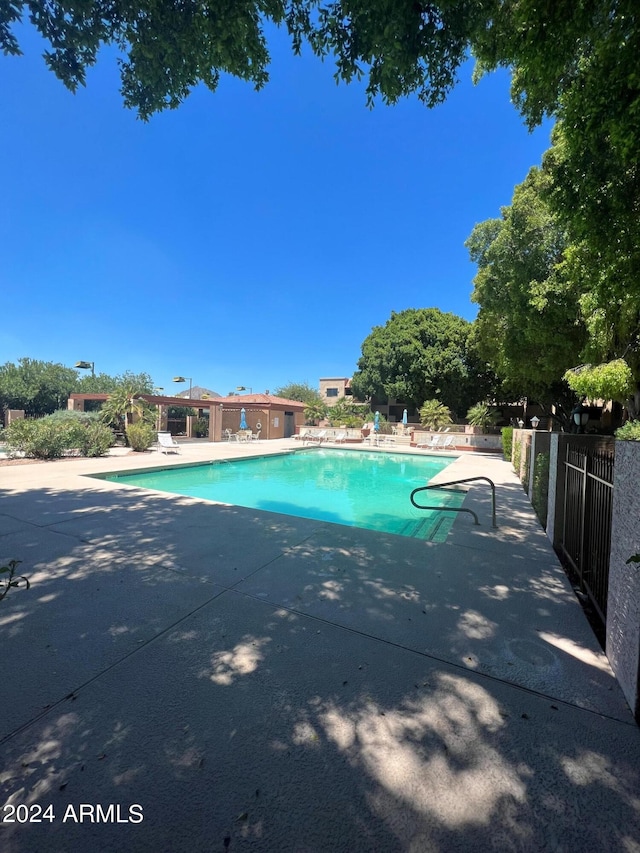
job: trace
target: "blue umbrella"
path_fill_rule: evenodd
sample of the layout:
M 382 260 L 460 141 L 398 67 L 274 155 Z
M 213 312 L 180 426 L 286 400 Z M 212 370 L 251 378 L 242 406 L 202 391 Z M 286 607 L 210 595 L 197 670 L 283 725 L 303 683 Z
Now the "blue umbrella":
M 407 409 L 404 409 L 402 418 L 402 422 L 404 426 L 406 426 L 408 422 L 408 414 Z
M 247 423 L 245 417 L 246 411 L 245 413 L 245 408 L 241 408 L 241 412 L 240 429 L 245 430 L 247 429 Z
M 380 416 L 378 411 L 376 411 L 374 417 L 374 430 L 376 433 L 379 432 L 380 428 L 379 419 Z

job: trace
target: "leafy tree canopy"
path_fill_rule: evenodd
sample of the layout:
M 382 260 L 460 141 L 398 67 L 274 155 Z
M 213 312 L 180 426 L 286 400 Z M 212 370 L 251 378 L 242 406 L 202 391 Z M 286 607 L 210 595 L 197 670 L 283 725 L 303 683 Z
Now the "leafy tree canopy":
M 354 395 L 362 399 L 369 397 L 384 399 L 391 397 L 400 399 L 413 408 L 419 408 L 425 400 L 436 398 L 453 411 L 462 414 L 481 396 L 490 394 L 490 383 L 486 368 L 477 355 L 470 338 L 472 324 L 452 313 L 445 313 L 435 308 L 422 309 L 408 309 L 399 313 L 393 312 L 385 326 L 376 326 L 362 344 L 362 355 L 358 362 L 358 369 L 352 380 Z
M 277 388 L 274 392 L 275 395 L 286 399 L 294 400 L 310 404 L 323 403 L 322 398 L 318 390 L 306 382 L 300 383 L 292 382 L 284 386 Z
M 83 374 L 79 377 L 75 391 L 79 393 L 93 393 L 100 394 L 111 393 L 119 387 L 125 385 L 134 387 L 137 393 L 153 394 L 154 384 L 152 378 L 148 373 L 134 373 L 126 370 L 123 374 L 111 376 L 103 372 L 95 376 Z
M 69 395 L 75 388 L 77 381 L 77 371 L 60 364 L 21 357 L 16 364 L 8 362 L 0 366 L 0 408 L 23 409 L 28 415 L 41 415 L 50 413 L 58 409 L 66 408 Z
M 7 54 L 21 53 L 14 26 L 26 16 L 51 46 L 44 55 L 48 66 L 71 90 L 85 84 L 86 69 L 95 63 L 102 44 L 114 44 L 119 50 L 123 100 L 145 120 L 159 110 L 177 107 L 201 81 L 214 92 L 222 73 L 232 74 L 260 88 L 268 81 L 269 54 L 265 27 L 272 25 L 285 26 L 297 53 L 305 40 L 316 55 L 334 60 L 337 80 L 367 79 L 367 96 L 371 104 L 378 96 L 388 104 L 414 92 L 428 107 L 441 103 L 456 83 L 457 70 L 471 52 L 477 59 L 477 75 L 501 66 L 513 71 L 512 96 L 532 127 L 546 114 L 562 114 L 579 120 L 577 132 L 588 136 L 598 126 L 624 154 L 638 155 L 638 41 L 636 0 L 577 0 L 571 3 L 540 3 L 536 0 L 486 0 L 470 3 L 466 0 L 439 0 L 427 3 L 410 3 L 405 0 L 337 0 L 252 0 L 223 4 L 209 0 L 196 0 L 187 4 L 179 0 L 108 0 L 80 4 L 73 0 L 14 0 L 0 4 L 0 47 Z
M 570 387 L 578 396 L 596 400 L 615 400 L 626 405 L 632 417 L 637 418 L 640 413 L 637 409 L 636 401 L 632 399 L 637 389 L 637 384 L 629 366 L 623 359 L 618 359 L 599 365 L 583 365 L 577 368 L 567 371 L 564 377 Z
M 22 409 L 29 415 L 43 415 L 67 408 L 67 401 L 71 393 L 112 393 L 117 389 L 125 386 L 133 389 L 136 394 L 151 393 L 154 386 L 151 377 L 146 373 L 135 374 L 127 371 L 121 375 L 111 376 L 103 373 L 94 377 L 84 375 L 80 376 L 78 371 L 58 363 L 47 362 L 29 358 L 20 358 L 16 364 L 8 362 L 0 366 L 0 409 Z
M 502 208 L 502 217 L 477 224 L 466 243 L 472 259 L 478 266 L 472 298 L 480 306 L 475 332 L 479 349 L 503 382 L 502 399 L 515 399 L 528 395 L 543 404 L 567 404 L 567 389 L 560 380 L 564 372 L 576 364 L 588 337 L 581 310 L 579 285 L 576 281 L 563 275 L 561 264 L 565 256 L 566 236 L 550 209 L 544 192 L 551 178 L 535 167 L 523 183 L 516 187 L 511 206 Z

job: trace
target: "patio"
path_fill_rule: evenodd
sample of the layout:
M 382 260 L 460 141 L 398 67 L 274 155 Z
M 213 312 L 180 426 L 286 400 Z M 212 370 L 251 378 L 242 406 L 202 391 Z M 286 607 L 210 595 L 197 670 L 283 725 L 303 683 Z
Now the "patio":
M 494 456 L 464 453 L 437 480 L 487 475 L 497 484 L 498 530 L 491 529 L 489 492 L 474 485 L 464 504 L 479 513 L 480 528 L 461 515 L 445 543 L 440 544 L 139 490 L 89 478 L 85 474 L 281 452 L 301 443 L 287 439 L 260 443 L 184 442 L 177 458 L 115 449 L 112 456 L 0 468 L 0 558 L 20 560 L 33 585 L 30 591 L 14 590 L 0 603 L 2 803 L 52 806 L 52 821 L 0 823 L 2 853 L 113 851 L 359 851 L 606 851 L 640 853 L 640 734 L 611 670 L 509 464 Z

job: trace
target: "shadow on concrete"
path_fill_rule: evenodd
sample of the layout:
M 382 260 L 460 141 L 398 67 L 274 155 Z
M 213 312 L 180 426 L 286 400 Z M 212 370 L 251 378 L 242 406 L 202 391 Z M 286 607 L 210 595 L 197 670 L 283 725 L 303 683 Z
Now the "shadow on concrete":
M 561 659 L 577 659 L 585 696 L 610 689 L 610 675 L 580 653 L 596 654 L 577 622 L 575 600 L 542 547 L 530 563 L 519 553 L 521 543 L 503 533 L 483 558 L 469 542 L 438 545 L 241 509 L 116 488 L 81 491 L 38 489 L 4 499 L 0 554 L 21 559 L 34 585 L 29 592 L 15 591 L 0 606 L 0 641 L 4 659 L 0 693 L 3 715 L 1 783 L 5 804 L 53 805 L 54 821 L 0 825 L 0 848 L 7 853 L 41 850 L 100 851 L 498 851 L 582 850 L 633 851 L 640 846 L 640 736 L 631 721 L 577 707 L 578 700 L 557 698 L 561 680 L 551 681 L 549 693 L 493 670 L 505 644 L 533 671 L 548 666 L 542 648 Z M 536 649 L 513 646 L 528 641 L 529 630 Z

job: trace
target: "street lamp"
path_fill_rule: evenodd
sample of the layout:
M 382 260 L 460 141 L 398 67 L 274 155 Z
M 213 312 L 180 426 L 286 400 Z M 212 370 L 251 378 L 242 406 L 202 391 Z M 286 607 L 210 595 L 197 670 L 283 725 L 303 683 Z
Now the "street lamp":
M 159 387 L 153 387 L 153 391 L 152 393 L 163 391 L 164 391 L 164 387 L 157 386 Z
M 190 377 L 177 376 L 172 379 L 173 382 L 182 383 L 189 381 L 189 400 L 192 396 L 192 378 Z
M 252 394 L 252 387 L 246 388 L 248 387 L 242 386 L 237 386 L 236 389 L 238 391 L 247 391 L 247 389 L 249 393 Z
M 577 433 L 582 433 L 589 420 L 589 409 L 581 402 L 576 405 L 571 414 L 574 425 Z
M 92 377 L 95 377 L 94 366 L 94 362 L 82 361 L 78 361 L 74 366 L 79 369 L 91 369 L 92 373 Z

